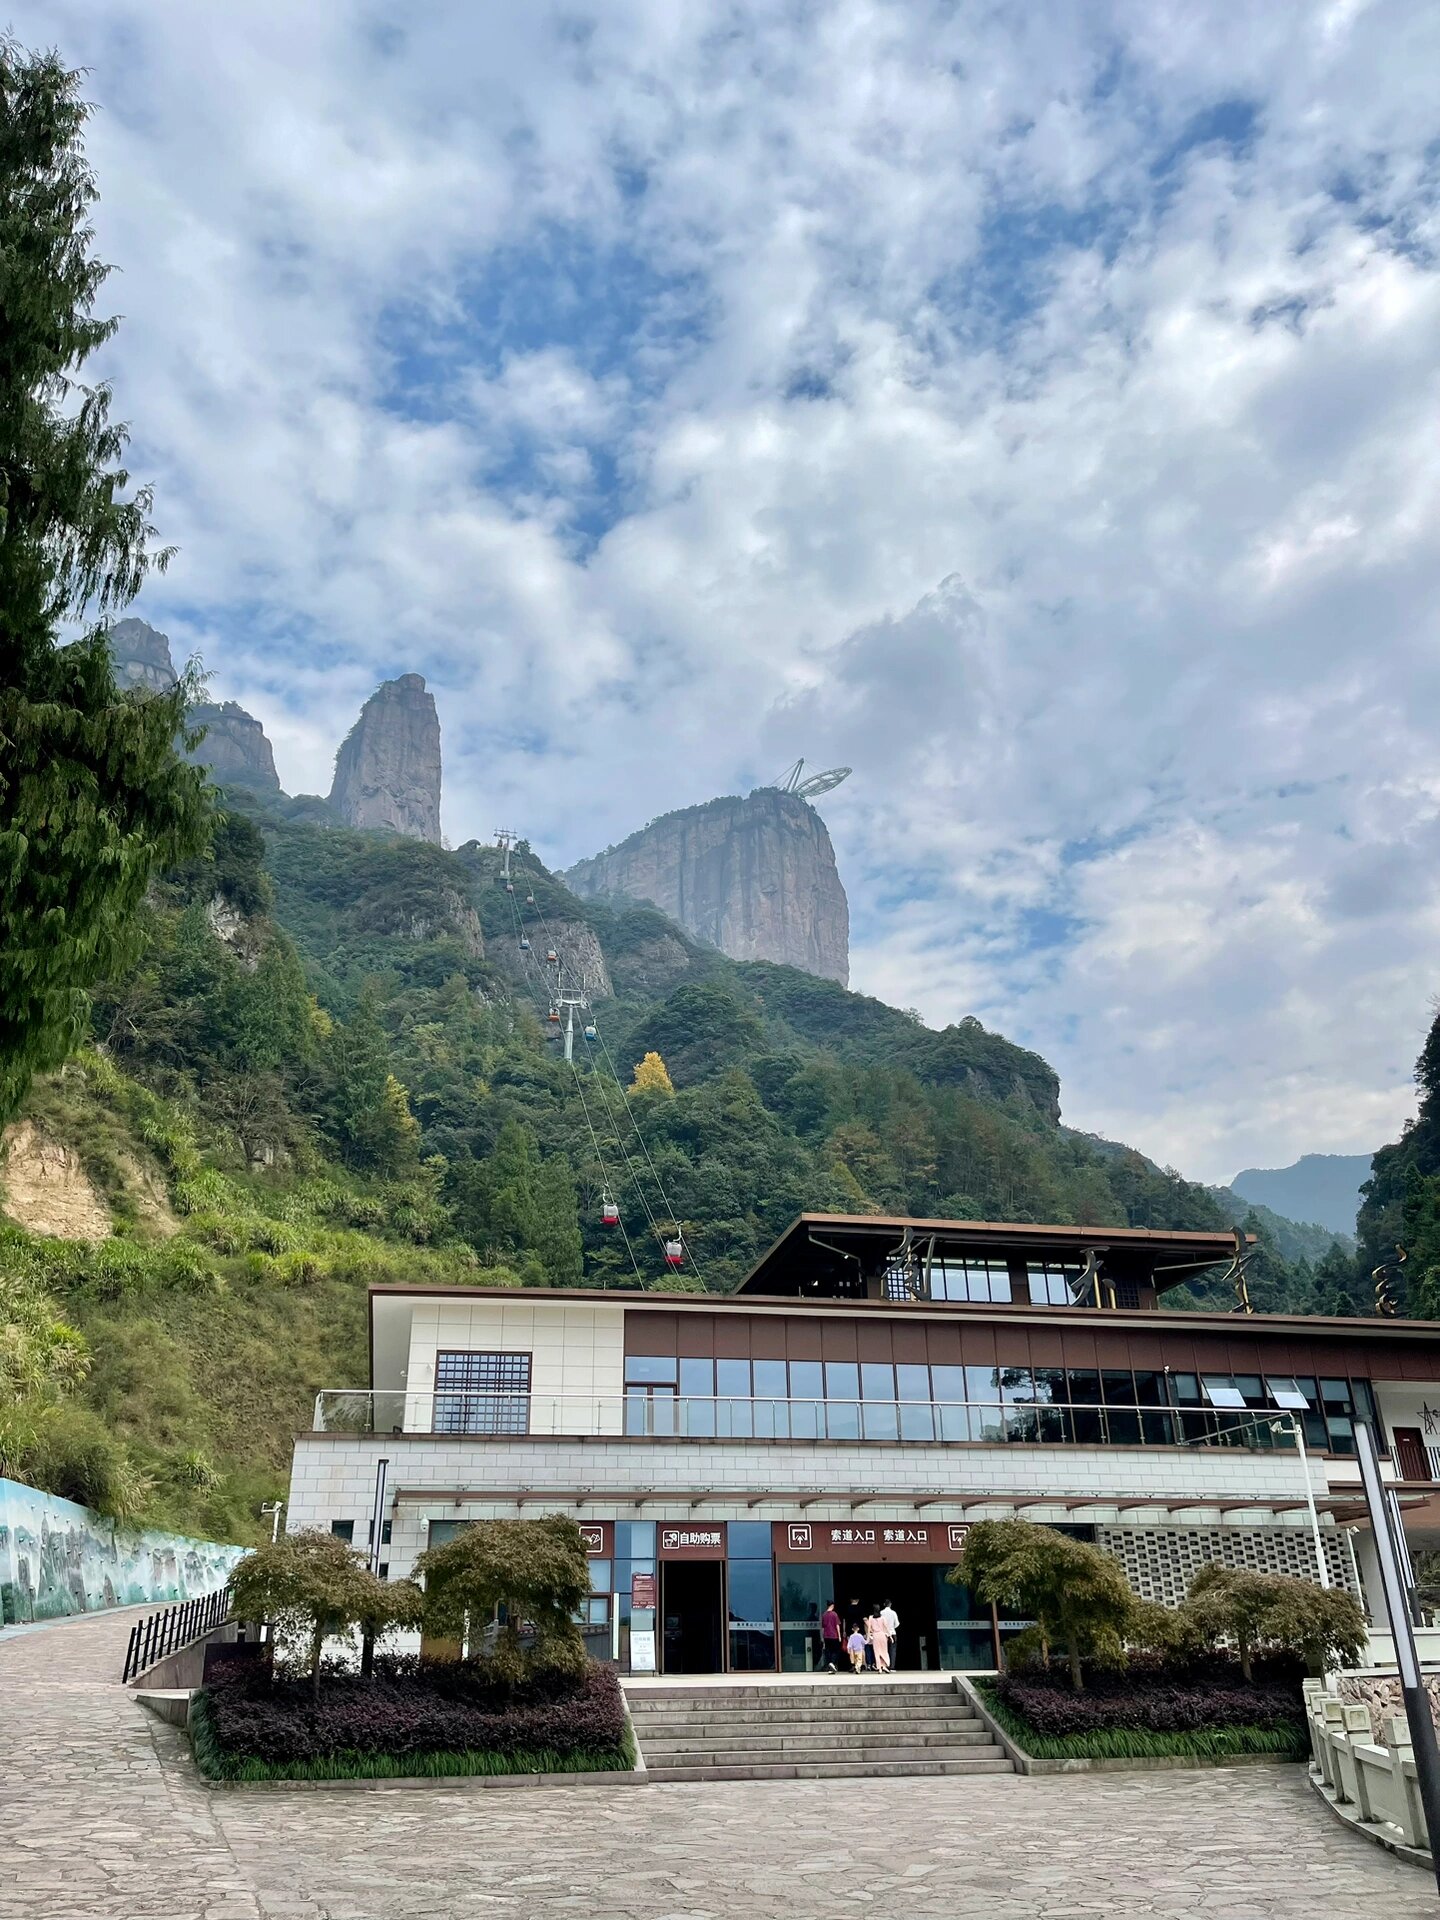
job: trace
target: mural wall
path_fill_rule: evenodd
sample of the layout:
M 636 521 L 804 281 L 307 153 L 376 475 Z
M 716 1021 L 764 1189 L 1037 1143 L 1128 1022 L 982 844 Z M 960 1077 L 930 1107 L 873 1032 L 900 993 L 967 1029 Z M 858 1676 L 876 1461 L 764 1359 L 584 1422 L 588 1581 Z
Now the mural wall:
M 111 1522 L 80 1505 L 0 1477 L 0 1624 L 49 1619 L 116 1606 L 186 1600 L 222 1587 L 244 1548 Z

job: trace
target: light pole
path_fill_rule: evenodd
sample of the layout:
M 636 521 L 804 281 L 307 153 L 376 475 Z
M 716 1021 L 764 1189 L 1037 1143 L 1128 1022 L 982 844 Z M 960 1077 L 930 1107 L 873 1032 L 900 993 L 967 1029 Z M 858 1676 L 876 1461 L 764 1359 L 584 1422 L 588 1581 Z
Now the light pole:
M 277 1541 L 280 1522 L 285 1502 L 278 1501 L 262 1503 L 260 1510 L 262 1516 L 267 1515 L 272 1516 L 272 1545 Z
M 1277 1435 L 1288 1431 L 1294 1436 L 1305 1485 L 1306 1502 L 1319 1582 L 1322 1588 L 1329 1590 L 1331 1582 L 1311 1479 L 1301 1417 L 1296 1413 L 1287 1411 L 1278 1417 L 1264 1414 L 1234 1423 L 1226 1431 L 1235 1431 L 1247 1428 L 1254 1430 L 1263 1425 Z M 1192 1448 L 1209 1443 L 1206 1439 L 1186 1441 L 1187 1447 Z

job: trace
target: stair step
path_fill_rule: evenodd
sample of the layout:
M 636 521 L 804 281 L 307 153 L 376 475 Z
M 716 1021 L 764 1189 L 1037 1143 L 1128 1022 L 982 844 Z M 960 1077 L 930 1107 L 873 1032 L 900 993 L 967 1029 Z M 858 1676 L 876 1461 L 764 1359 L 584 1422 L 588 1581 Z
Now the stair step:
M 658 1783 L 693 1781 L 806 1779 L 832 1779 L 866 1777 L 888 1778 L 903 1777 L 1007 1774 L 1013 1771 L 1010 1761 L 1002 1756 L 994 1758 L 934 1759 L 912 1759 L 870 1762 L 861 1764 L 797 1762 L 740 1764 L 711 1764 L 646 1766 L 649 1777 Z
M 659 1753 L 647 1746 L 642 1748 L 647 1768 L 695 1764 L 768 1764 L 793 1763 L 849 1765 L 868 1765 L 879 1762 L 943 1759 L 987 1759 L 1000 1757 L 1001 1751 L 991 1740 L 960 1747 L 943 1745 L 922 1747 L 907 1743 L 879 1742 L 870 1747 L 837 1752 L 835 1748 L 785 1745 L 750 1748 L 729 1747 L 700 1739 Z
M 656 1741 L 641 1736 L 641 1745 L 648 1761 L 703 1748 L 708 1751 L 775 1756 L 806 1754 L 819 1759 L 841 1758 L 856 1754 L 865 1755 L 882 1750 L 891 1755 L 901 1750 L 918 1754 L 940 1750 L 962 1752 L 991 1747 L 994 1743 L 987 1733 L 940 1734 L 918 1739 L 892 1735 L 843 1742 L 786 1735 L 771 1735 L 749 1740 L 728 1740 L 715 1737 L 700 1729 L 687 1736 Z

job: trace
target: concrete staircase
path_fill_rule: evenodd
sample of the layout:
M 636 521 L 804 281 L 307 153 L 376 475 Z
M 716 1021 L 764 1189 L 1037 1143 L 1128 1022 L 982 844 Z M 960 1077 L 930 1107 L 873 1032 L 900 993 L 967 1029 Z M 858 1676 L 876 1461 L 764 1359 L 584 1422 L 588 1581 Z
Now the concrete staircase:
M 640 1751 L 652 1781 L 669 1781 L 958 1775 L 1011 1772 L 1011 1764 L 964 1697 L 948 1685 L 869 1676 L 862 1679 L 839 1677 L 806 1683 L 687 1685 L 683 1683 L 631 1686 L 626 1693 Z

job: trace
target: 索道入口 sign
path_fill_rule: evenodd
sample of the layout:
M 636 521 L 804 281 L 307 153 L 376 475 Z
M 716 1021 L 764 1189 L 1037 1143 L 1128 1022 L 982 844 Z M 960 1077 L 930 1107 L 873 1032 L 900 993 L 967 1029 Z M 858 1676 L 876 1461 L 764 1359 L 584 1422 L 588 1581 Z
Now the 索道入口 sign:
M 852 1560 L 897 1561 L 957 1561 L 963 1553 L 969 1528 L 965 1523 L 879 1521 L 807 1522 L 773 1524 L 773 1547 L 777 1560 L 831 1562 Z

